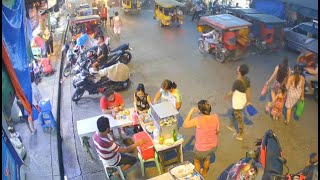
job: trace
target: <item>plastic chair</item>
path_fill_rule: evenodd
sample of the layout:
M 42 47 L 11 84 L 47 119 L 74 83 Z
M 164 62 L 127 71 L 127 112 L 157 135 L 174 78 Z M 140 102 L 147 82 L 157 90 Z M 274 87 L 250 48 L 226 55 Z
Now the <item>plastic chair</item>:
M 43 129 L 49 127 L 56 128 L 56 122 L 52 113 L 52 107 L 49 99 L 44 99 L 39 102 L 39 104 L 41 111 L 39 115 L 39 120 Z M 48 120 L 51 122 L 47 124 L 44 122 L 46 121 Z
M 110 178 L 107 171 L 107 168 L 116 168 L 117 170 L 118 171 L 119 171 L 121 179 L 124 180 L 125 180 L 125 178 L 120 166 L 108 166 L 110 167 L 105 167 L 104 169 L 108 180 L 110 180 Z
M 142 176 L 145 176 L 145 171 L 144 164 L 145 162 L 149 162 L 154 161 L 157 167 L 159 174 L 161 174 L 161 172 L 159 162 L 158 156 L 155 150 L 155 153 L 154 158 L 149 158 L 151 159 L 145 160 L 143 159 L 141 154 L 138 152 L 138 157 L 140 161 Z

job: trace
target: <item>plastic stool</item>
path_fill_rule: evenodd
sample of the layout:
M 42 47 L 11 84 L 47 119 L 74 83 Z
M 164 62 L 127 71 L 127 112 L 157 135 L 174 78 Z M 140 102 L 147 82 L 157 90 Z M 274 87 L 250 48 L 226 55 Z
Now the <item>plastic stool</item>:
M 49 99 L 44 99 L 39 102 L 39 104 L 41 111 L 39 114 L 39 120 L 43 129 L 49 127 L 56 128 L 56 122 L 53 115 L 51 110 L 52 108 L 51 104 Z M 47 124 L 44 122 L 48 120 L 50 120 L 50 122 L 51 123 Z
M 138 151 L 138 155 L 140 162 L 142 175 L 144 178 L 145 174 L 145 170 L 144 165 L 145 162 L 149 162 L 154 161 L 157 167 L 159 174 L 160 176 L 161 172 L 159 162 L 157 152 L 156 154 L 156 150 L 155 153 L 154 158 L 151 158 L 147 160 L 144 160 L 139 152 Z
M 120 166 L 111 166 L 109 167 L 105 167 L 104 169 L 108 180 L 110 180 L 110 178 L 107 171 L 107 168 L 116 168 L 117 170 L 118 171 L 119 171 L 121 179 L 124 180 L 125 180 L 125 178 Z

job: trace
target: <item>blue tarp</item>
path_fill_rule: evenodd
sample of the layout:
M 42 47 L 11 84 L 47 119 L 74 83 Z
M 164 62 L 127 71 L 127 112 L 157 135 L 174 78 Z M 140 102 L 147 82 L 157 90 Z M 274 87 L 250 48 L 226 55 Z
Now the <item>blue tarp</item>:
M 22 0 L 17 0 L 13 1 L 2 1 L 2 38 L 11 61 L 13 67 L 21 87 L 30 104 L 32 104 L 32 97 L 31 80 L 30 73 L 28 65 L 30 61 L 29 62 L 27 51 L 26 39 L 25 34 L 25 24 L 26 20 L 25 11 L 25 2 Z
M 253 0 L 251 6 L 251 8 L 253 8 L 261 12 L 262 13 L 273 15 L 278 17 L 281 19 L 286 19 L 284 3 L 279 0 Z

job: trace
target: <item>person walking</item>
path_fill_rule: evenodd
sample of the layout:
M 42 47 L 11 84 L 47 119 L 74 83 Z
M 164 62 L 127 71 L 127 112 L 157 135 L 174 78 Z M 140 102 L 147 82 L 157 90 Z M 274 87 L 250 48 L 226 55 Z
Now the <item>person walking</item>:
M 200 2 L 201 1 L 199 1 L 195 3 L 194 9 L 194 13 L 192 17 L 192 22 L 196 17 L 196 20 L 199 20 L 200 16 L 200 15 L 202 12 L 203 11 L 202 6 Z
M 292 113 L 292 109 L 298 101 L 300 98 L 303 102 L 304 100 L 304 87 L 305 81 L 304 77 L 300 75 L 301 70 L 300 69 L 299 65 L 298 64 L 294 66 L 294 73 L 291 75 L 290 76 L 286 85 L 287 93 L 287 98 L 285 103 L 286 109 L 287 107 L 286 119 L 285 124 L 288 125 L 290 121 Z
M 110 23 L 110 27 L 113 27 L 113 17 L 115 14 L 115 13 L 111 5 L 110 6 L 108 12 L 109 19 Z
M 45 29 L 43 38 L 45 41 L 47 55 L 49 58 L 51 54 L 54 55 L 53 46 L 53 34 L 49 29 L 48 25 L 47 24 Z
M 107 25 L 107 17 L 108 11 L 107 13 L 107 8 L 104 3 L 103 6 L 101 8 L 100 15 L 102 23 L 102 24 L 105 28 Z
M 234 135 L 237 140 L 243 140 L 243 131 L 244 127 L 243 120 L 243 116 L 242 112 L 246 105 L 252 104 L 251 103 L 251 93 L 250 82 L 249 77 L 245 76 L 249 71 L 249 67 L 245 64 L 241 64 L 243 65 L 238 66 L 236 70 L 237 78 L 234 82 L 231 91 L 224 97 L 228 100 L 231 96 L 232 98 L 232 120 L 230 124 L 227 128 L 232 131 L 235 132 Z M 238 124 L 238 130 L 237 133 L 234 127 L 237 120 Z
M 274 100 L 272 103 L 272 107 L 271 114 L 274 120 L 275 120 L 279 119 L 282 113 L 283 108 L 284 106 L 286 95 L 286 89 L 284 85 L 282 86 L 281 86 L 279 91 Z
M 289 67 L 288 66 L 288 58 L 287 56 L 283 59 L 282 63 L 276 66 L 273 73 L 266 83 L 268 86 L 275 78 L 275 80 L 272 85 L 271 90 L 271 101 L 267 103 L 266 107 L 265 108 L 268 113 L 270 111 L 271 103 L 271 102 L 275 101 L 275 98 L 276 96 L 279 92 L 281 86 L 283 85 L 285 86 L 290 75 L 291 71 Z
M 113 17 L 113 25 L 114 33 L 120 40 L 120 36 L 122 25 L 122 21 L 120 17 L 119 18 L 119 13 L 117 12 L 115 12 L 115 17 Z
M 219 118 L 217 114 L 211 115 L 211 106 L 207 100 L 202 100 L 198 102 L 198 108 L 194 107 L 190 110 L 188 115 L 184 121 L 183 128 L 189 128 L 196 127 L 195 142 L 195 146 L 193 151 L 194 163 L 196 171 L 200 172 L 200 173 L 205 179 L 210 165 L 210 159 L 212 155 L 216 152 L 218 145 L 219 122 Z M 192 115 L 199 110 L 200 116 L 191 119 Z M 203 169 L 201 172 L 201 163 L 203 160 Z

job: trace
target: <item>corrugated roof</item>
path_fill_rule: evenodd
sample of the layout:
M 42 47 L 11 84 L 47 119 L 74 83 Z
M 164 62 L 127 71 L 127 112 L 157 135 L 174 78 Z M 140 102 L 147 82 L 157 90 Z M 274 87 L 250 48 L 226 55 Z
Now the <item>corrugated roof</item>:
M 253 25 L 251 23 L 239 18 L 229 14 L 221 14 L 217 15 L 201 17 L 199 23 L 200 25 L 205 24 L 219 28 L 223 30 L 228 29 L 236 28 L 241 27 L 249 26 Z
M 281 1 L 289 4 L 293 4 L 308 8 L 315 10 L 318 10 L 318 0 L 281 0 Z
M 284 25 L 285 21 L 275 16 L 267 14 L 245 14 L 245 16 L 258 21 L 271 24 L 283 23 Z

